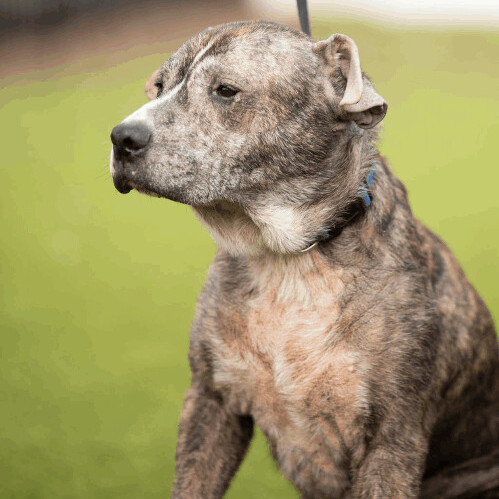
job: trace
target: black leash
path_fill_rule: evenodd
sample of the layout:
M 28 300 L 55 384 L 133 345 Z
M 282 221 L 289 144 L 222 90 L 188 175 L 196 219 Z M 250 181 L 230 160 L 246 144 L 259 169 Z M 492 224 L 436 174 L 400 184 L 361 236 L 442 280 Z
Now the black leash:
M 307 0 L 297 0 L 298 13 L 300 22 L 301 30 L 305 33 L 310 36 L 311 35 L 307 4 Z

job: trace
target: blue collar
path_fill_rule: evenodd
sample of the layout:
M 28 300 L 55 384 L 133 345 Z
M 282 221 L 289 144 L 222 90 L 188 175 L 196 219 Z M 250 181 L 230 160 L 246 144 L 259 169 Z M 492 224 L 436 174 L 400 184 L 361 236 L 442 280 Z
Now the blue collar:
M 372 182 L 374 177 L 374 173 L 377 167 L 377 163 L 375 161 L 372 165 L 365 179 L 361 183 L 360 187 L 360 191 L 365 207 L 369 207 L 372 201 L 372 195 L 370 190 Z
M 352 206 L 352 214 L 345 223 L 340 226 L 330 230 L 305 249 L 298 252 L 302 253 L 306 253 L 321 243 L 336 237 L 342 232 L 343 228 L 359 216 L 364 210 L 359 205 L 358 199 Z M 372 204 L 372 195 L 370 190 L 373 180 L 375 171 L 377 167 L 377 162 L 374 162 L 371 167 L 365 179 L 361 183 L 359 189 L 364 207 L 365 210 Z

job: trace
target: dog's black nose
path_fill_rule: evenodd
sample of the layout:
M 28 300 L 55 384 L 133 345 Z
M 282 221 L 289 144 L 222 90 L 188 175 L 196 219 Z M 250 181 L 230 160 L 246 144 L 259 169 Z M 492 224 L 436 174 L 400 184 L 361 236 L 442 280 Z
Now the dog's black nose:
M 111 142 L 121 151 L 125 151 L 129 153 L 138 153 L 146 147 L 150 140 L 151 136 L 151 132 L 147 126 L 139 122 L 125 123 L 120 124 L 113 128 L 111 135 Z

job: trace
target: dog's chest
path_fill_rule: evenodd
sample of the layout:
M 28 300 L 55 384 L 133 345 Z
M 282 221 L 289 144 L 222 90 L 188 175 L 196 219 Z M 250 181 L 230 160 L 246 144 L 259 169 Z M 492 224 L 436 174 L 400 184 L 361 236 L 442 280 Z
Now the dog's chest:
M 341 276 L 325 266 L 317 258 L 300 267 L 270 270 L 265 268 L 255 297 L 241 310 L 229 308 L 223 316 L 221 331 L 214 348 L 215 359 L 214 384 L 236 412 L 251 414 L 268 439 L 285 472 L 287 460 L 289 465 L 307 455 L 323 470 L 333 466 L 332 453 L 337 457 L 350 445 L 349 426 L 366 408 L 366 399 L 362 376 L 365 365 L 360 355 L 343 340 L 337 339 L 340 314 L 339 301 L 344 286 Z

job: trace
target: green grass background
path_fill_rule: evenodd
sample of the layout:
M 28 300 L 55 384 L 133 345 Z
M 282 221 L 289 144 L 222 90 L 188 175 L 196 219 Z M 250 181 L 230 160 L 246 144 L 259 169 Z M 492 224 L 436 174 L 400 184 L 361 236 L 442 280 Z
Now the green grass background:
M 113 126 L 144 102 L 143 85 L 146 78 L 181 41 L 166 44 L 164 54 L 155 54 L 96 71 L 100 60 L 85 61 L 20 78 L 0 80 L 0 121 L 2 125 L 0 242 L 0 322 L 1 344 L 0 389 L 0 498 L 166 498 L 173 479 L 175 442 L 181 401 L 190 379 L 187 360 L 188 334 L 197 297 L 216 247 L 187 207 L 133 193 L 123 197 L 115 191 L 108 173 L 109 133 Z M 498 34 L 490 32 L 405 30 L 342 20 L 315 19 L 312 26 L 317 40 L 342 31 L 357 40 L 363 65 L 390 106 L 380 147 L 407 186 L 414 212 L 449 243 L 497 319 L 499 301 L 497 256 L 499 243 L 498 80 Z M 259 433 L 228 494 L 228 498 L 297 498 L 294 488 L 280 475 Z

